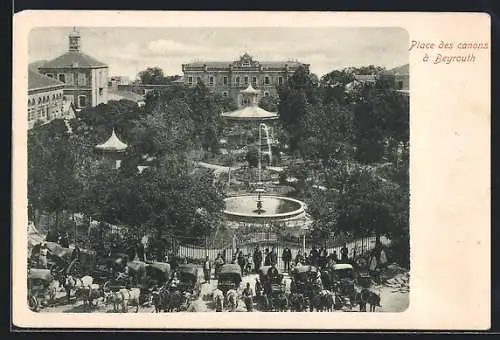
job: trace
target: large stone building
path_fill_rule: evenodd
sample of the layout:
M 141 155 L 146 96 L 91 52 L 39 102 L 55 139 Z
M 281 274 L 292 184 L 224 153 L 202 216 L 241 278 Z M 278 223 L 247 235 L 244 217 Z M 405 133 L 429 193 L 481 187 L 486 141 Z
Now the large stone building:
M 183 76 L 184 84 L 188 86 L 194 86 L 200 81 L 215 92 L 225 96 L 229 96 L 233 98 L 238 106 L 243 106 L 243 98 L 240 91 L 246 88 L 250 85 L 254 88 L 260 90 L 260 96 L 277 96 L 277 86 L 284 84 L 291 75 L 302 65 L 309 73 L 309 64 L 305 64 L 297 61 L 265 61 L 259 62 L 246 53 L 239 60 L 223 62 L 196 62 L 182 65 Z
M 96 106 L 102 103 L 106 103 L 108 99 L 108 65 L 101 62 L 82 52 L 81 51 L 81 38 L 79 32 L 75 30 L 69 34 L 69 50 L 62 55 L 41 65 L 38 69 L 40 73 L 65 83 L 64 92 L 64 97 L 75 105 L 76 109 L 82 109 L 89 106 Z
M 63 93 L 65 84 L 57 80 L 48 77 L 29 69 L 28 72 L 28 128 L 31 129 L 36 122 L 43 124 L 54 119 L 66 117 L 65 116 L 67 108 L 64 104 L 64 97 Z

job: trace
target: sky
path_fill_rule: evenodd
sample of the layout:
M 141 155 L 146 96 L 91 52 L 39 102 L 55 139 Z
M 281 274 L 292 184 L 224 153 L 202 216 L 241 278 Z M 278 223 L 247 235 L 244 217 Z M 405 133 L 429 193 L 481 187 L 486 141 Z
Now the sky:
M 160 66 L 166 75 L 182 75 L 181 64 L 196 61 L 234 61 L 246 52 L 258 61 L 279 61 L 296 60 L 309 64 L 311 72 L 321 76 L 333 70 L 351 66 L 365 66 L 372 65 L 383 66 L 389 69 L 409 62 L 408 45 L 409 41 L 407 32 L 401 28 L 327 27 L 301 28 L 276 27 L 236 28 L 217 28 L 213 27 L 193 28 L 175 28 L 128 28 L 110 27 L 103 28 L 83 27 L 79 29 L 81 36 L 81 51 L 110 66 L 110 75 L 128 76 L 134 80 L 138 72 L 148 67 Z M 68 34 L 72 31 L 73 27 L 58 27 L 56 28 L 35 28 L 30 32 L 28 45 L 29 62 L 52 59 L 68 51 Z

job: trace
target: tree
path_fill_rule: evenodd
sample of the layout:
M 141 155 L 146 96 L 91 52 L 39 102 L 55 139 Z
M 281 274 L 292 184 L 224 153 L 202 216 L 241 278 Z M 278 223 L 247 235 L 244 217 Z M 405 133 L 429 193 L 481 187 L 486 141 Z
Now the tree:
M 55 227 L 59 229 L 60 223 L 60 214 L 66 210 L 73 210 L 81 194 L 81 185 L 75 178 L 75 160 L 74 155 L 68 147 L 69 137 L 64 121 L 57 119 L 43 126 L 30 130 L 28 137 L 28 202 L 31 207 L 30 211 L 34 213 L 34 209 L 44 211 L 55 215 Z M 30 217 L 35 221 L 34 215 Z
M 278 98 L 271 96 L 265 96 L 263 97 L 262 97 L 259 103 L 259 107 L 260 107 L 265 110 L 271 112 L 277 112 L 278 110 Z
M 159 67 L 149 67 L 145 70 L 141 71 L 138 75 L 140 79 L 142 84 L 160 84 L 164 77 L 164 73 L 162 69 Z

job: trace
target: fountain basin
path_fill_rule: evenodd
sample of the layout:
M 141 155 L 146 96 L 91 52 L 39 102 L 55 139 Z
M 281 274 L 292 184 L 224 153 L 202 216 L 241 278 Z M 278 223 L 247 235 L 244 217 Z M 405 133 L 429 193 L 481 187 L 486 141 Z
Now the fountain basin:
M 260 199 L 262 204 L 262 213 L 256 212 L 257 203 L 259 199 L 259 195 L 241 195 L 230 197 L 225 199 L 225 206 L 224 214 L 230 222 L 241 222 L 251 224 L 264 224 L 276 222 L 286 222 L 296 220 L 306 219 L 305 204 L 298 200 L 286 197 L 266 195 L 260 195 Z

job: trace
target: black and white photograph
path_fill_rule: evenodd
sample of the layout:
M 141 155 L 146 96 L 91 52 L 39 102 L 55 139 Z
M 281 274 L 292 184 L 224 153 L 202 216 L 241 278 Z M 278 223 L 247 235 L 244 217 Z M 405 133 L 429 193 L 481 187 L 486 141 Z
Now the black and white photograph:
M 409 109 L 410 105 L 408 31 L 395 27 L 85 27 L 43 27 L 31 29 L 28 41 L 27 90 L 27 185 L 28 213 L 27 304 L 34 313 L 314 312 L 397 313 L 408 309 L 410 285 Z

